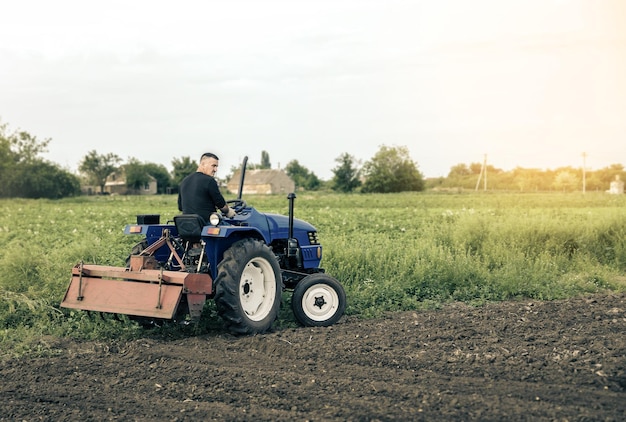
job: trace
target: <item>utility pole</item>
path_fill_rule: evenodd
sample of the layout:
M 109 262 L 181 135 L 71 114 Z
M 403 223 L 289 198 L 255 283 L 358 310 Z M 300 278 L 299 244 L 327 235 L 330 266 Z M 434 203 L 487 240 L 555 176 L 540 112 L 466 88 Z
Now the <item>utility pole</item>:
M 481 178 L 483 178 L 483 190 L 486 191 L 487 189 L 487 165 L 486 167 L 487 160 L 487 156 L 485 153 L 483 162 L 477 183 L 474 191 L 478 191 L 478 188 L 480 184 Z
M 583 161 L 583 165 L 582 174 L 583 184 L 582 191 L 584 195 L 586 192 L 586 161 L 587 153 L 585 152 L 582 153 Z
M 487 154 L 484 154 L 483 166 L 484 176 L 484 191 L 488 190 L 487 189 Z

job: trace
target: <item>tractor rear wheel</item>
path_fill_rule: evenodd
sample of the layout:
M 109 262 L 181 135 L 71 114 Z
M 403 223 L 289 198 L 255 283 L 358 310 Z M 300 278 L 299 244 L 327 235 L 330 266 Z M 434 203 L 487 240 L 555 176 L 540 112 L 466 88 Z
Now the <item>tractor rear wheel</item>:
M 282 294 L 282 279 L 279 265 L 275 256 L 269 247 L 260 241 L 252 239 L 245 239 L 235 243 L 225 252 L 224 256 L 217 269 L 218 273 L 215 282 L 215 301 L 218 314 L 224 321 L 228 330 L 235 334 L 253 334 L 265 332 L 270 329 L 274 321 L 278 316 Z
M 126 259 L 125 264 L 127 268 L 130 268 L 130 259 L 132 255 L 139 255 L 142 251 L 148 247 L 148 243 L 147 239 L 143 239 L 143 240 L 134 245 L 131 251 L 130 255 L 128 255 Z
M 304 326 L 330 326 L 339 320 L 345 311 L 346 305 L 346 296 L 342 285 L 335 279 L 323 273 L 317 273 L 306 276 L 297 283 L 292 296 L 292 309 L 297 320 Z

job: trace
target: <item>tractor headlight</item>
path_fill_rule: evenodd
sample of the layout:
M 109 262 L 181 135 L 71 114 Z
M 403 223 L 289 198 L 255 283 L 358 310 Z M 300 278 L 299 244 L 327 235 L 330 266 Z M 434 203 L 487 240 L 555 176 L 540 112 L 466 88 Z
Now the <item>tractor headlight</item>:
M 217 226 L 221 222 L 221 218 L 219 214 L 217 213 L 212 213 L 209 218 L 209 223 L 212 225 Z
M 320 243 L 319 241 L 317 232 L 313 231 L 314 232 L 307 232 L 310 245 L 319 245 Z

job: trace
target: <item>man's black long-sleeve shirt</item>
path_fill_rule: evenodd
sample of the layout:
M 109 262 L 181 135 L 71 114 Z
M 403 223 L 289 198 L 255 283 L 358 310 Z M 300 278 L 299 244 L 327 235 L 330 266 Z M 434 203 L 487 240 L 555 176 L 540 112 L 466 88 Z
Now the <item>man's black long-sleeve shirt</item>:
M 196 172 L 187 176 L 181 183 L 179 187 L 178 202 L 178 209 L 185 214 L 198 214 L 207 222 L 210 215 L 218 209 L 224 208 L 226 202 L 219 190 L 218 184 L 214 178 L 201 172 Z

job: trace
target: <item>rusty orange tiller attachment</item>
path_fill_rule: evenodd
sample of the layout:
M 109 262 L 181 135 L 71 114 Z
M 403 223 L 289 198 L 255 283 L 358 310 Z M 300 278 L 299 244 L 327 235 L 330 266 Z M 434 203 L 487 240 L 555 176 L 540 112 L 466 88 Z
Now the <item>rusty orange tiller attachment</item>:
M 72 279 L 60 306 L 67 308 L 166 319 L 171 319 L 175 316 L 183 295 L 186 295 L 190 316 L 194 319 L 199 318 L 207 298 L 213 294 L 212 280 L 209 274 L 193 273 L 155 269 L 149 256 L 132 256 L 130 268 L 94 265 L 77 264 L 72 270 Z

